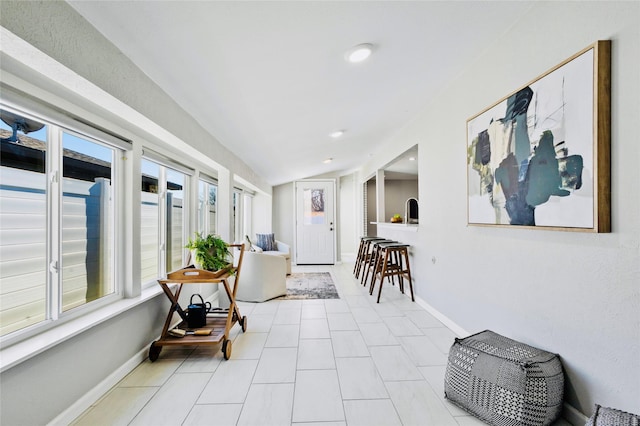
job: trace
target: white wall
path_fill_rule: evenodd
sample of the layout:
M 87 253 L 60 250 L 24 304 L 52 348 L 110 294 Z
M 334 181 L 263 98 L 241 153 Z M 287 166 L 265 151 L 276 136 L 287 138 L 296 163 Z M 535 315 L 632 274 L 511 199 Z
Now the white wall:
M 253 231 L 250 237 L 253 241 L 255 233 L 270 233 L 272 230 L 272 199 L 271 195 L 266 195 L 258 192 L 253 199 L 253 211 L 252 215 L 253 227 L 252 225 Z
M 338 251 L 339 255 L 338 260 L 345 261 L 354 261 L 357 254 L 360 231 L 360 224 L 357 213 L 358 207 L 361 203 L 361 197 L 358 196 L 357 180 L 355 174 L 351 174 L 340 177 L 338 181 L 338 193 L 337 202 L 338 206 L 337 215 L 338 219 L 336 223 L 338 235 Z
M 97 385 L 109 377 L 131 359 L 137 357 L 140 351 L 148 349 L 150 342 L 159 336 L 170 305 L 163 293 L 140 305 L 96 326 L 88 332 L 80 333 L 67 341 L 52 348 L 2 373 L 0 377 L 1 390 L 0 425 L 45 425 L 66 409 L 81 399 Z
M 273 230 L 277 240 L 281 241 L 289 245 L 293 250 L 295 246 L 295 231 L 294 226 L 295 222 L 294 187 L 293 183 L 289 183 L 273 187 Z
M 377 222 L 377 211 L 376 207 L 377 203 L 377 189 L 376 191 L 377 179 L 372 179 L 368 181 L 367 188 L 367 236 L 377 236 L 377 226 L 371 222 Z
M 387 150 L 372 160 L 361 172 L 362 179 L 414 144 L 419 142 L 420 192 L 420 227 L 414 253 L 418 295 L 469 333 L 488 329 L 560 354 L 566 373 L 566 401 L 581 412 L 590 415 L 595 402 L 640 414 L 640 190 L 638 133 L 640 88 L 640 2 L 536 2 L 521 22 L 505 23 L 505 35 L 479 54 L 474 65 L 461 74 L 409 125 L 388 144 Z M 506 95 L 514 91 L 598 39 L 612 39 L 612 234 L 600 234 L 466 227 L 466 120 Z

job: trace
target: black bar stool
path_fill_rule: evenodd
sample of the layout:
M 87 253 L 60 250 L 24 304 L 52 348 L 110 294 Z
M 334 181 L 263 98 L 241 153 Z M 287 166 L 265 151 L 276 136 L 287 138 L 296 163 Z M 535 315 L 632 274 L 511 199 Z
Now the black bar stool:
M 373 276 L 370 291 L 372 295 L 378 275 L 380 278 L 380 285 L 377 299 L 377 303 L 379 303 L 385 278 L 398 276 L 399 280 L 399 288 L 404 295 L 404 279 L 406 278 L 409 283 L 412 301 L 415 301 L 412 283 L 410 268 L 408 252 L 410 245 L 406 244 L 397 243 L 395 244 L 382 244 L 380 248 L 379 259 L 379 265 Z

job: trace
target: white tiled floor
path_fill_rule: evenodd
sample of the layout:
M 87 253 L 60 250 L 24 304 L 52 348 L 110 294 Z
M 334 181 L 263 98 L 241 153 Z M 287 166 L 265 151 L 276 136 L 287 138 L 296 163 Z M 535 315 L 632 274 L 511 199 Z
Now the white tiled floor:
M 240 303 L 240 312 L 248 317 L 248 331 L 243 334 L 237 324 L 232 331 L 233 346 L 230 360 L 224 361 L 219 347 L 164 347 L 156 363 L 145 361 L 75 421 L 74 425 L 293 425 L 298 426 L 371 425 L 479 425 L 484 424 L 443 399 L 443 385 L 447 353 L 456 335 L 395 287 L 385 286 L 380 304 L 352 277 L 352 264 L 322 267 L 294 267 L 294 271 L 330 271 L 342 299 L 293 301 L 275 300 L 260 304 Z M 555 426 L 568 425 L 562 421 Z

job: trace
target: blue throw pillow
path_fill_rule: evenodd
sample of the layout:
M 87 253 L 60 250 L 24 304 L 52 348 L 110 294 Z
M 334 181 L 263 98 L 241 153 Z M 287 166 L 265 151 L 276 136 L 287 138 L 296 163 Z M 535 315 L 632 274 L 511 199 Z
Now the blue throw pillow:
M 264 251 L 277 251 L 277 246 L 275 240 L 274 233 L 268 234 L 256 234 L 256 243 L 254 243 Z

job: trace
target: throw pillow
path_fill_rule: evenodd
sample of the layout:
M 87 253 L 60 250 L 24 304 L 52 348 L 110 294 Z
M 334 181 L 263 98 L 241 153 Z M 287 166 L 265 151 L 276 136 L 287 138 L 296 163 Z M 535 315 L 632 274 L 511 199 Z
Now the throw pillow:
M 246 245 L 245 250 L 250 250 L 248 251 L 254 252 L 256 251 L 255 248 L 252 243 L 248 235 L 245 236 L 246 241 Z
M 275 240 L 274 233 L 268 234 L 256 234 L 256 245 L 264 251 L 273 251 L 277 250 L 277 246 Z

